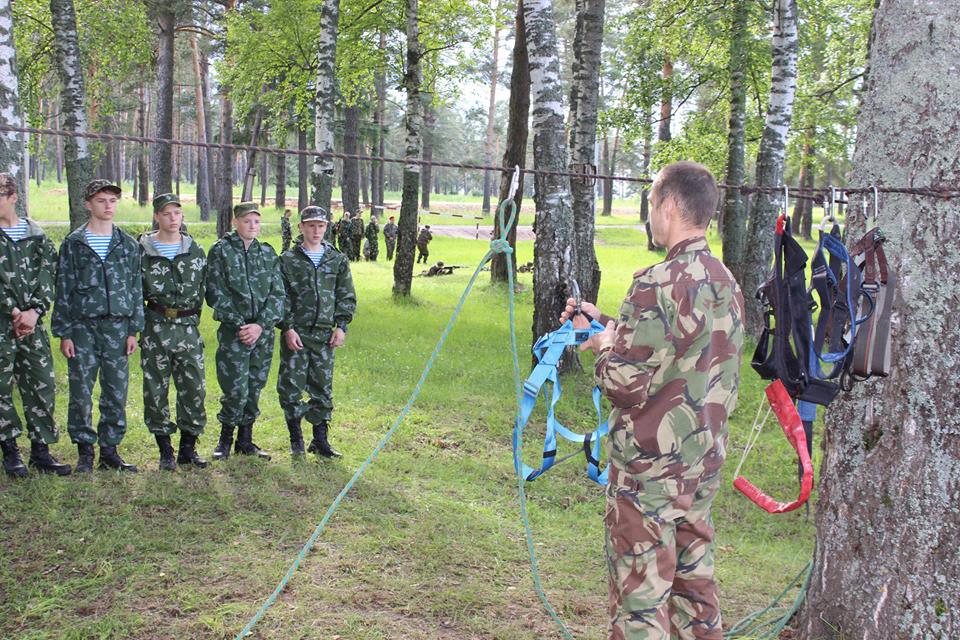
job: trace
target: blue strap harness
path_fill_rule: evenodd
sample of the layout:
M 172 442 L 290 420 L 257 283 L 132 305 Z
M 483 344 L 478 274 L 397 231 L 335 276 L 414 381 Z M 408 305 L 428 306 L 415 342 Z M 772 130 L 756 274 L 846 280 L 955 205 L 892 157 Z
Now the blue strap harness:
M 600 387 L 594 387 L 592 397 L 596 411 L 598 428 L 589 434 L 578 434 L 566 428 L 556 419 L 554 409 L 561 396 L 561 388 L 557 367 L 566 347 L 579 345 L 595 334 L 603 331 L 605 327 L 593 319 L 588 329 L 575 329 L 571 320 L 567 320 L 558 329 L 539 338 L 532 350 L 538 362 L 529 376 L 523 383 L 523 391 L 513 433 L 513 450 L 515 470 L 528 481 L 532 481 L 556 464 L 570 457 L 557 459 L 557 434 L 570 441 L 581 444 L 587 461 L 587 472 L 590 479 L 601 485 L 607 484 L 607 469 L 600 471 L 600 440 L 608 431 L 608 424 L 602 415 Z M 545 400 L 548 392 L 543 388 L 547 382 L 552 383 L 552 391 L 547 404 L 547 416 L 542 465 L 536 469 L 525 464 L 520 458 L 523 431 L 536 405 L 542 390 Z

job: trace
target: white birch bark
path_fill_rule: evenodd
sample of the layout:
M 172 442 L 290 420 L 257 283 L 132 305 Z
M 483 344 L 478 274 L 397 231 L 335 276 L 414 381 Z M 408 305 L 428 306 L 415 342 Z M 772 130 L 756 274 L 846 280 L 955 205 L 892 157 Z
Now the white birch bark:
M 323 0 L 321 8 L 321 28 L 318 40 L 318 66 L 315 96 L 315 150 L 319 153 L 330 153 L 334 151 L 335 83 L 336 44 L 339 19 L 339 0 Z M 314 161 L 311 178 L 313 188 L 311 202 L 329 211 L 333 181 L 334 161 L 332 157 L 318 157 Z
M 23 117 L 20 104 L 14 42 L 12 7 L 10 0 L 0 0 L 0 124 L 16 127 L 23 127 Z M 25 194 L 27 186 L 26 168 L 23 154 L 24 134 L 16 132 L 0 132 L 0 172 L 8 173 L 16 177 L 19 191 Z M 18 211 L 23 215 L 22 206 L 18 201 Z

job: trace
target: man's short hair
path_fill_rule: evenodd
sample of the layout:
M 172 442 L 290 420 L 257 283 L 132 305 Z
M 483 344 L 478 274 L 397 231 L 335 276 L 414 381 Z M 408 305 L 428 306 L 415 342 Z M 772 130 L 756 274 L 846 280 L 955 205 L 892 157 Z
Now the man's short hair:
M 706 228 L 713 216 L 719 201 L 719 190 L 714 177 L 708 168 L 698 163 L 687 161 L 679 161 L 667 165 L 658 172 L 654 185 L 655 189 L 651 192 L 652 206 L 657 207 L 669 197 L 673 198 L 684 220 L 697 227 Z
M 0 173 L 0 196 L 4 196 L 8 197 L 18 193 L 18 187 L 16 177 L 9 173 Z

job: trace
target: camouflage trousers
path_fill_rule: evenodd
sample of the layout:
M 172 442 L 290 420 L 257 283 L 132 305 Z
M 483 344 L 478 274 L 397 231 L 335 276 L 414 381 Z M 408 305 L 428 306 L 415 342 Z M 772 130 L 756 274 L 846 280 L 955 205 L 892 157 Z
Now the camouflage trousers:
M 22 424 L 14 406 L 13 397 L 15 381 L 20 393 L 29 440 L 50 444 L 57 441 L 59 436 L 53 417 L 55 401 L 55 386 L 53 364 L 48 334 L 44 326 L 38 322 L 34 333 L 19 339 L 14 338 L 11 324 L 7 321 L 0 335 L 0 440 L 13 440 L 22 433 Z
M 218 345 L 216 353 L 217 379 L 222 392 L 221 409 L 216 416 L 222 425 L 232 426 L 252 425 L 260 413 L 259 406 L 259 396 L 267 380 L 273 356 L 275 333 L 272 327 L 265 329 L 257 342 L 249 346 L 242 344 L 237 336 L 239 327 L 221 324 L 218 330 Z
M 418 257 L 417 255 L 416 263 L 420 263 L 421 261 L 425 264 L 429 263 L 428 262 L 429 251 L 428 246 L 424 245 L 417 245 Z
M 149 432 L 156 435 L 173 435 L 177 429 L 198 436 L 202 434 L 206 423 L 205 399 L 204 344 L 197 326 L 152 319 L 148 316 L 141 337 L 141 363 L 143 374 L 144 419 Z M 168 397 L 171 376 L 176 388 L 176 423 L 171 421 Z
M 717 588 L 714 581 L 713 530 L 710 513 L 712 501 L 719 486 L 719 476 L 715 475 L 706 482 L 645 483 L 626 479 L 617 487 L 609 487 L 605 519 L 606 551 L 609 573 L 609 640 L 666 640 L 670 638 L 709 640 L 723 640 Z
M 297 330 L 305 347 L 299 351 L 294 351 L 287 347 L 285 340 L 281 339 L 281 357 L 277 388 L 280 403 L 286 419 L 303 418 L 312 424 L 331 419 L 333 407 L 332 388 L 335 349 L 328 344 L 331 336 L 331 330 Z M 307 395 L 307 400 L 302 399 L 305 390 Z
M 377 241 L 370 242 L 372 241 L 367 240 L 366 247 L 367 256 L 368 260 L 372 261 L 376 261 L 379 255 L 379 245 Z
M 95 443 L 99 440 L 100 445 L 115 446 L 122 442 L 126 429 L 125 409 L 128 385 L 128 358 L 125 353 L 129 321 L 125 318 L 80 321 L 72 334 L 76 355 L 68 360 L 69 393 L 68 414 L 68 432 L 73 443 Z M 92 403 L 93 389 L 99 375 L 100 387 L 99 409 L 100 415 L 96 431 L 92 428 Z
M 389 261 L 393 259 L 393 255 L 395 250 L 396 242 L 396 238 L 385 237 L 386 249 L 387 254 L 386 259 Z

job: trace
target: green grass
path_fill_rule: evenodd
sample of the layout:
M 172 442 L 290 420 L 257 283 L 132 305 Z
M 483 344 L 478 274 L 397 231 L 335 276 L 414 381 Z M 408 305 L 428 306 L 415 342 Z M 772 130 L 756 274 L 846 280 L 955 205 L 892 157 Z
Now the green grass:
M 0 637 L 36 640 L 58 638 L 232 638 L 270 593 L 339 490 L 397 417 L 470 275 L 466 268 L 447 278 L 415 278 L 412 299 L 399 305 L 391 299 L 392 265 L 382 262 L 352 265 L 360 303 L 345 346 L 338 352 L 335 382 L 336 411 L 330 439 L 345 454 L 341 462 L 291 462 L 286 431 L 275 391 L 277 362 L 264 392 L 254 440 L 275 456 L 269 464 L 235 458 L 206 470 L 159 473 L 155 445 L 142 423 L 142 380 L 138 354 L 132 357 L 128 413 L 129 429 L 120 451 L 142 469 L 135 477 L 97 471 L 92 477 L 0 479 L 0 528 L 4 533 L 0 580 Z M 512 468 L 510 438 L 514 408 L 505 290 L 482 276 L 408 419 L 386 449 L 355 486 L 284 593 L 257 628 L 255 638 L 479 638 L 522 639 L 559 637 L 532 590 Z M 751 371 L 745 354 L 740 407 L 733 417 L 725 484 L 716 502 L 717 566 L 724 616 L 728 623 L 767 604 L 811 557 L 814 527 L 800 512 L 771 517 L 750 504 L 729 485 L 765 384 Z M 602 539 L 603 490 L 587 481 L 581 462 L 570 461 L 526 487 L 544 584 L 552 603 L 580 639 L 604 638 L 607 581 Z M 643 250 L 643 232 L 630 229 L 600 229 L 597 244 L 604 281 L 599 307 L 616 310 L 635 269 L 663 258 Z M 757 485 L 784 500 L 797 494 L 794 458 L 778 427 L 770 423 L 743 472 Z M 567 380 L 559 418 L 587 430 L 591 417 L 589 357 L 584 372 Z M 201 323 L 206 342 L 209 427 L 199 446 L 208 455 L 216 439 L 219 391 L 214 377 L 215 326 L 207 310 Z M 483 242 L 437 237 L 430 258 L 474 266 L 487 249 Z M 532 297 L 530 274 L 521 274 L 517 314 L 522 366 L 527 367 Z M 67 382 L 64 359 L 56 355 L 59 424 L 65 424 Z M 528 461 L 538 456 L 540 429 L 531 425 L 526 442 Z M 53 452 L 72 463 L 76 452 L 64 436 Z M 532 242 L 518 246 L 518 261 L 532 260 Z M 200 243 L 209 248 L 215 234 L 199 228 Z

